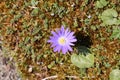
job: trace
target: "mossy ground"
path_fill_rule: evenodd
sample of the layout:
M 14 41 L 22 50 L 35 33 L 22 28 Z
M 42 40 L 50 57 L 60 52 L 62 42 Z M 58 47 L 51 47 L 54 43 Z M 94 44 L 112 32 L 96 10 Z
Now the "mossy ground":
M 109 0 L 109 4 L 106 6 L 102 8 L 95 8 L 95 4 L 97 0 L 84 0 L 30 0 L 4 0 L 0 1 L 0 33 L 1 39 L 3 43 L 2 46 L 4 47 L 3 50 L 9 50 L 11 57 L 13 57 L 16 63 L 19 72 L 23 78 L 23 79 L 34 80 L 39 80 L 46 77 L 56 75 L 58 75 L 58 80 L 66 80 L 65 76 L 76 76 L 80 78 L 78 79 L 89 80 L 108 80 L 111 69 L 116 67 L 120 67 L 119 61 L 120 57 L 120 42 L 118 39 L 112 40 L 110 38 L 113 29 L 115 25 L 109 26 L 102 26 L 100 25 L 102 22 L 98 17 L 104 10 L 110 8 L 114 8 L 119 14 L 120 12 L 120 7 L 119 0 Z M 73 52 L 64 55 L 60 53 L 54 53 L 47 41 L 48 40 L 52 30 L 56 30 L 56 29 L 61 27 L 61 25 L 65 25 L 64 26 L 69 28 L 77 34 L 75 34 L 78 38 L 78 42 L 75 44 L 79 44 L 78 43 L 83 46 L 90 48 L 95 55 L 95 62 L 94 67 L 85 69 L 85 71 L 81 69 L 78 68 L 71 63 L 70 58 L 71 54 L 76 53 L 77 53 L 77 49 L 75 47 Z M 29 70 L 31 67 L 33 71 L 29 72 Z

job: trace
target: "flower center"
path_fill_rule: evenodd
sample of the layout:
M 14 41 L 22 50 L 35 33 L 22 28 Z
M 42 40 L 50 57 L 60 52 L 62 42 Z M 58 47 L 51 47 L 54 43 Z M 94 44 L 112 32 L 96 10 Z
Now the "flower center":
M 64 37 L 61 37 L 58 39 L 58 43 L 62 45 L 63 45 L 67 42 L 66 41 Z

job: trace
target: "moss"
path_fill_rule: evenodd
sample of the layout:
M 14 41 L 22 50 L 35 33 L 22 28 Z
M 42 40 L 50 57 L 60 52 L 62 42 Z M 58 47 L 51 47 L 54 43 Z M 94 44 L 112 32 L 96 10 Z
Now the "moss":
M 2 46 L 7 49 L 10 53 L 11 57 L 13 57 L 17 65 L 18 70 L 24 79 L 35 80 L 44 78 L 44 77 L 56 75 L 60 76 L 59 78 L 65 79 L 65 76 L 70 75 L 80 76 L 83 72 L 80 70 L 71 63 L 70 58 L 71 53 L 64 55 L 56 53 L 54 53 L 47 42 L 49 36 L 51 31 L 56 29 L 63 25 L 66 27 L 68 27 L 76 33 L 83 33 L 83 35 L 88 35 L 92 41 L 92 43 L 89 47 L 95 54 L 95 66 L 91 68 L 87 68 L 86 71 L 83 71 L 84 75 L 80 78 L 84 77 L 84 78 L 89 76 L 91 77 L 95 76 L 95 79 L 103 79 L 108 80 L 108 74 L 110 73 L 110 69 L 118 65 L 117 63 L 119 62 L 117 58 L 116 57 L 120 56 L 118 53 L 120 46 L 119 40 L 117 39 L 111 41 L 109 37 L 111 36 L 112 32 L 112 26 L 103 26 L 101 25 L 102 21 L 98 19 L 98 15 L 102 13 L 105 10 L 113 7 L 118 11 L 116 12 L 120 12 L 119 7 L 118 0 L 109 0 L 109 4 L 103 8 L 97 9 L 96 10 L 95 5 L 94 5 L 96 1 L 92 0 L 86 1 L 82 0 L 78 2 L 78 0 L 73 1 L 73 0 L 69 1 L 65 0 L 62 3 L 62 0 L 39 0 L 34 6 L 31 1 L 27 0 L 28 1 L 12 0 L 8 0 L 1 3 L 0 4 L 0 35 L 2 38 Z M 32 72 L 28 72 L 28 70 L 32 65 L 33 70 Z M 112 66 L 107 67 L 106 68 L 105 62 L 111 65 Z M 107 58 L 104 60 L 99 57 L 103 56 Z M 76 47 L 73 53 L 77 53 Z M 90 14 L 91 18 L 87 18 Z M 100 40 L 100 38 L 104 38 L 104 40 Z M 34 1 L 38 1 L 36 0 L 31 0 Z M 86 42 L 82 39 L 83 40 L 85 44 Z M 106 31 L 111 31 L 109 32 Z M 82 45 L 85 46 L 87 45 Z

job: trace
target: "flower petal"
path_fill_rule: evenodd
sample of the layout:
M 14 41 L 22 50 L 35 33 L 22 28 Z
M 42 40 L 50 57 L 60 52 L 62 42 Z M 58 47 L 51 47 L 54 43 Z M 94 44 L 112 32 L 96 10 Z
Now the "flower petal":
M 61 26 L 61 29 L 62 35 L 63 33 L 65 30 L 64 31 L 64 26 Z
M 59 36 L 56 32 L 52 31 L 51 32 L 54 37 L 59 37 Z
M 71 39 L 70 42 L 76 42 L 78 40 L 76 39 Z
M 52 43 L 51 47 L 55 47 L 59 45 L 57 42 L 53 42 L 55 43 Z
M 63 35 L 67 35 L 69 31 L 68 27 L 65 31 L 65 34 Z
M 67 38 L 71 38 L 73 36 L 74 32 L 71 32 L 67 37 Z
M 57 47 L 54 47 L 54 52 L 57 52 L 58 51 L 60 47 L 59 46 L 55 46 Z
M 69 51 L 73 51 L 73 50 L 68 44 L 67 47 Z
M 72 46 L 76 45 L 70 42 L 68 44 Z
M 72 32 L 68 31 L 69 32 L 65 33 L 65 37 L 66 37 Z
M 69 52 L 68 51 L 67 47 L 63 46 L 62 49 L 62 53 L 65 54 L 67 53 L 65 52 Z
M 59 54 L 62 46 L 59 46 L 58 51 Z

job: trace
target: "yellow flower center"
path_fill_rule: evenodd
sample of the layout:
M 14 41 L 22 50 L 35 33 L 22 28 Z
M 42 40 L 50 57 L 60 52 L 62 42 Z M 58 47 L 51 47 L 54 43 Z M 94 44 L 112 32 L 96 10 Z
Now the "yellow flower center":
M 58 43 L 62 45 L 63 45 L 67 42 L 66 41 L 64 37 L 61 37 L 58 39 Z

